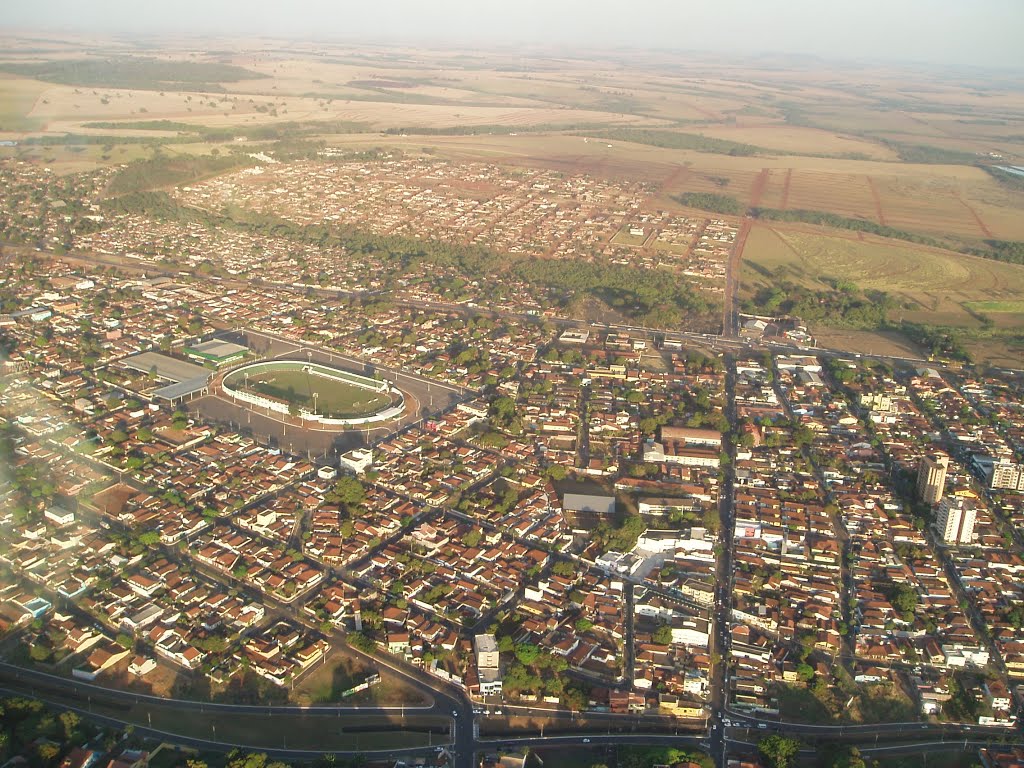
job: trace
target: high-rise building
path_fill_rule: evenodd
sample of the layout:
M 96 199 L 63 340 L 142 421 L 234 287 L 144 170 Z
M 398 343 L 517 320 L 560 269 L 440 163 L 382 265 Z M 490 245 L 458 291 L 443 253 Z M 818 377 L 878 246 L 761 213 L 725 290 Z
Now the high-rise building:
M 990 486 L 993 489 L 1024 490 L 1024 465 L 1002 461 L 993 464 Z
M 968 499 L 959 497 L 943 499 L 939 504 L 936 522 L 936 529 L 946 544 L 971 544 L 973 540 L 973 535 L 976 516 L 976 510 L 974 502 Z
M 949 458 L 945 453 L 933 453 L 922 456 L 919 465 L 917 484 L 918 496 L 925 502 L 932 505 L 937 504 L 941 501 L 944 491 Z

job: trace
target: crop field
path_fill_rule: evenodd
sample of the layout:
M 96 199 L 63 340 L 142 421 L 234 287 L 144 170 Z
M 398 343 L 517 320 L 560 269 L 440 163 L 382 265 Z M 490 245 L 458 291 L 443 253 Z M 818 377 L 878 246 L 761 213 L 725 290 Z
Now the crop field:
M 785 209 L 824 210 L 847 216 L 866 219 L 878 223 L 882 223 L 876 207 L 869 176 L 850 173 L 828 173 L 817 171 L 798 170 L 792 173 L 789 186 L 789 193 L 785 197 Z
M 1024 163 L 1024 92 L 1007 80 L 939 80 L 922 71 L 890 71 L 865 67 L 805 69 L 782 64 L 769 67 L 654 51 L 624 59 L 617 51 L 580 58 L 415 49 L 291 44 L 276 52 L 241 41 L 225 41 L 215 54 L 203 51 L 141 49 L 124 40 L 109 43 L 48 41 L 46 55 L 12 39 L 0 55 L 0 76 L 0 138 L 18 140 L 18 147 L 0 147 L 0 158 L 22 158 L 66 174 L 163 155 L 207 155 L 216 150 L 274 151 L 276 138 L 287 137 L 355 150 L 390 148 L 452 160 L 480 160 L 647 184 L 640 203 L 643 212 L 685 210 L 674 198 L 689 192 L 734 197 L 743 207 L 820 211 L 930 237 L 953 248 L 985 248 L 985 240 L 1024 241 L 1024 194 L 975 167 L 984 162 Z M 1002 333 L 1024 327 L 1024 268 L 845 230 L 765 220 L 755 226 L 745 249 L 741 290 L 746 294 L 779 278 L 822 287 L 821 278 L 849 279 L 864 289 L 884 290 L 899 300 L 902 318 Z M 52 141 L 67 133 L 105 137 L 94 145 L 74 136 L 64 144 L 26 144 L 29 137 Z M 637 245 L 625 230 L 612 238 L 616 244 Z M 496 191 L 478 188 L 465 193 L 483 200 Z
M 0 73 L 0 133 L 14 131 L 32 130 L 38 127 L 38 121 L 29 117 L 30 114 L 41 94 L 46 90 L 47 86 L 39 81 L 22 78 L 4 73 Z
M 881 144 L 853 136 L 845 136 L 836 132 L 812 127 L 791 125 L 781 122 L 765 122 L 737 121 L 736 125 L 700 126 L 699 132 L 712 137 L 750 144 L 785 153 L 838 155 L 859 154 L 868 159 L 891 161 L 899 159 L 896 152 Z

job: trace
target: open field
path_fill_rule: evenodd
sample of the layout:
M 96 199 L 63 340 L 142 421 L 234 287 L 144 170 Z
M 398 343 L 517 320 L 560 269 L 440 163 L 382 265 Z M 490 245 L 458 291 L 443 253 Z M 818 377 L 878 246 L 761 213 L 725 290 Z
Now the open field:
M 86 127 L 88 123 L 166 119 L 229 132 L 289 123 L 342 121 L 367 132 L 350 136 L 322 136 L 329 143 L 433 150 L 450 157 L 478 157 L 576 172 L 646 179 L 663 186 L 657 201 L 669 207 L 669 196 L 689 192 L 724 192 L 748 205 L 826 211 L 975 246 L 983 239 L 1024 239 L 1024 193 L 1007 190 L 981 170 L 960 164 L 900 163 L 900 145 L 955 150 L 951 158 L 974 158 L 997 149 L 1010 163 L 1024 147 L 1017 125 L 1024 116 L 1024 94 L 1004 83 L 985 82 L 984 97 L 967 82 L 935 82 L 922 73 L 849 69 L 838 72 L 756 67 L 740 62 L 685 60 L 660 52 L 621 59 L 616 53 L 572 59 L 405 49 L 331 47 L 317 49 L 298 43 L 254 53 L 241 41 L 225 41 L 216 56 L 170 45 L 166 51 L 143 53 L 159 64 L 185 60 L 198 72 L 255 73 L 256 77 L 209 84 L 216 92 L 102 86 L 95 78 L 87 85 L 64 84 L 0 74 L 0 124 L 9 138 L 69 133 L 116 134 L 180 141 L 175 132 Z M 558 135 L 601 126 L 646 126 L 761 147 L 761 154 L 744 157 Z M 144 150 L 115 147 L 111 150 L 29 151 L 31 160 L 81 170 L 144 156 Z M 462 130 L 475 126 L 488 136 L 379 135 L 385 129 Z M 14 39 L 0 62 L 25 71 L 33 60 Z M 90 53 L 48 44 L 55 72 L 62 57 L 89 60 Z M 165 145 L 177 152 L 205 152 L 199 137 L 197 146 Z M 95 47 L 95 60 L 128 45 Z
M 746 119 L 737 121 L 734 125 L 701 126 L 696 130 L 707 136 L 760 146 L 767 149 L 796 154 L 824 154 L 833 155 L 862 154 L 867 159 L 891 161 L 899 160 L 895 150 L 878 143 L 854 136 L 845 136 L 837 132 L 804 126 L 789 125 L 783 122 L 768 122 Z
M 868 331 L 822 328 L 814 331 L 817 345 L 822 348 L 839 350 L 854 353 L 874 355 L 887 355 L 897 357 L 923 358 L 927 355 L 915 345 L 910 342 L 900 333 L 888 331 Z
M 1017 302 L 1024 298 L 1024 267 L 867 236 L 863 238 L 831 236 L 821 233 L 758 224 L 754 227 L 744 251 L 743 291 L 748 294 L 771 280 L 767 275 L 821 288 L 823 279 L 850 280 L 860 288 L 885 291 L 905 304 L 901 314 L 905 320 L 969 326 L 977 326 L 977 320 L 965 308 L 965 303 L 981 301 Z
M 0 132 L 30 130 L 38 128 L 40 123 L 29 116 L 41 94 L 47 89 L 47 85 L 38 81 L 19 77 L 5 73 L 0 73 Z
M 301 706 L 341 703 L 347 706 L 369 705 L 374 706 L 421 706 L 427 703 L 420 691 L 406 684 L 403 679 L 388 670 L 355 657 L 345 650 L 336 650 L 325 663 L 312 670 L 290 694 L 290 700 Z M 340 694 L 365 680 L 372 672 L 381 675 L 381 682 L 344 699 Z

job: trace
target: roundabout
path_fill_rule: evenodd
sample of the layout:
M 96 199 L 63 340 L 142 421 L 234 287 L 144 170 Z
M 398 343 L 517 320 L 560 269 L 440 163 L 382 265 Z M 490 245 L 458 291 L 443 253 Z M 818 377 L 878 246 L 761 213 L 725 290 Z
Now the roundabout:
M 376 424 L 401 418 L 405 410 L 405 396 L 391 382 L 374 379 L 321 363 L 292 360 L 277 360 L 246 364 L 227 372 L 219 384 L 223 393 L 238 402 L 299 420 L 311 427 L 343 429 L 347 427 Z

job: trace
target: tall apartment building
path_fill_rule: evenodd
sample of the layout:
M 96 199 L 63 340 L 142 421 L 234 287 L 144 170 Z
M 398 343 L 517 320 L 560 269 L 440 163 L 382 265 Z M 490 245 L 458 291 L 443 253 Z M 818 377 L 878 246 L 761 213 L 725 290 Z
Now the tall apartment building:
M 990 485 L 991 489 L 1024 490 L 1024 465 L 1001 461 L 994 464 L 992 468 L 992 475 Z
M 919 464 L 917 483 L 918 496 L 925 502 L 932 505 L 937 504 L 941 501 L 944 491 L 949 459 L 947 455 L 940 453 L 931 453 L 922 457 Z
M 976 516 L 975 502 L 962 498 L 947 498 L 940 501 L 936 522 L 936 529 L 946 544 L 971 544 L 973 540 L 973 535 Z

